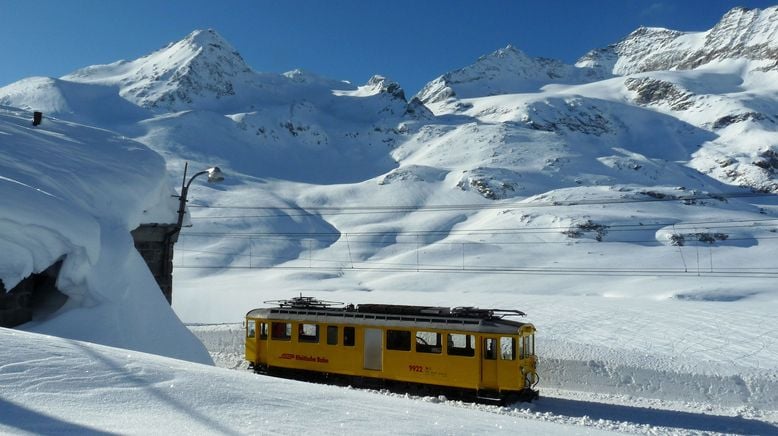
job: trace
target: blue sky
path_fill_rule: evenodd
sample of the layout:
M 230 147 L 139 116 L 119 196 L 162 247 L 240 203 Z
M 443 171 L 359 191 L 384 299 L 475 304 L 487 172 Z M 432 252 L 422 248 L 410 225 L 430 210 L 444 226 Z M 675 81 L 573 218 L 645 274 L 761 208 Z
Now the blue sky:
M 111 0 L 0 0 L 0 86 L 31 76 L 59 77 L 81 67 L 140 57 L 183 37 L 195 29 L 213 28 L 233 44 L 254 70 L 266 72 L 282 72 L 300 68 L 328 77 L 363 84 L 374 74 L 382 74 L 400 83 L 410 97 L 427 82 L 444 73 L 470 64 L 480 56 L 510 44 L 533 56 L 556 58 L 571 63 L 590 49 L 602 47 L 619 40 L 640 25 L 664 27 L 687 31 L 705 30 L 713 26 L 727 10 L 737 6 L 762 8 L 778 4 L 778 0 L 769 1 L 751 0 L 730 1 L 718 0 L 576 0 L 512 1 L 480 0 L 476 1 L 400 0 L 377 2 L 366 0 L 242 0 L 135 0 L 131 1 Z

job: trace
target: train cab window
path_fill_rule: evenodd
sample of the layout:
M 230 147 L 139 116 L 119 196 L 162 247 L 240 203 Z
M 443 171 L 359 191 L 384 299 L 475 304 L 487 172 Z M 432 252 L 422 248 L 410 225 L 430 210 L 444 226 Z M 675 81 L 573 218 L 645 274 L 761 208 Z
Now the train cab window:
M 530 335 L 528 336 L 523 336 L 521 339 L 520 354 L 520 358 L 523 359 L 530 356 L 534 355 L 534 335 Z
M 411 331 L 391 330 L 387 330 L 386 335 L 386 350 L 411 351 Z
M 475 339 L 473 335 L 457 334 L 447 334 L 447 351 L 448 355 L 472 357 L 475 356 L 475 348 L 474 350 Z
M 254 320 L 250 320 L 247 322 L 246 329 L 247 329 L 246 336 L 248 338 L 254 338 L 255 336 L 256 323 Z
M 273 322 L 272 325 L 271 338 L 274 340 L 291 340 L 292 327 L 291 323 L 277 322 Z
M 298 325 L 298 342 L 319 343 L 319 325 L 315 324 L 302 323 Z
M 260 322 L 260 327 L 259 332 L 260 330 L 259 338 L 262 340 L 266 340 L 268 336 L 268 324 L 264 322 L 262 322 L 261 324 Z
M 511 337 L 501 337 L 500 340 L 501 360 L 515 360 L 516 356 L 515 349 L 515 339 Z
M 327 328 L 327 344 L 330 345 L 337 345 L 338 343 L 338 327 L 336 326 L 328 325 Z
M 494 338 L 484 338 L 484 351 L 483 355 L 484 359 L 489 360 L 493 360 L 497 359 L 497 350 L 496 352 L 497 340 Z
M 442 350 L 441 339 L 441 334 L 439 333 L 422 331 L 416 331 L 416 352 L 427 353 L 440 354 Z
M 343 337 L 343 345 L 346 346 L 355 346 L 355 328 L 353 327 L 344 327 L 343 332 L 344 336 Z

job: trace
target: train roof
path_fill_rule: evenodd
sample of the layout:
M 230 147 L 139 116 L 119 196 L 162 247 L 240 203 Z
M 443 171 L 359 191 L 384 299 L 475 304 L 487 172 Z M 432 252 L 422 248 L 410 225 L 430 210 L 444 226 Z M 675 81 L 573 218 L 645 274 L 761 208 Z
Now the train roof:
M 278 303 L 277 307 L 255 309 L 247 313 L 247 318 L 265 318 L 283 320 L 306 321 L 320 323 L 350 323 L 362 325 L 389 326 L 401 328 L 425 328 L 439 330 L 453 330 L 507 334 L 516 334 L 523 325 L 530 324 L 503 318 L 507 316 L 524 316 L 524 313 L 516 310 L 490 309 L 482 309 L 471 307 L 458 307 L 454 308 L 427 306 L 368 304 L 337 306 L 341 303 L 324 302 L 303 296 L 289 300 L 275 301 L 266 303 Z

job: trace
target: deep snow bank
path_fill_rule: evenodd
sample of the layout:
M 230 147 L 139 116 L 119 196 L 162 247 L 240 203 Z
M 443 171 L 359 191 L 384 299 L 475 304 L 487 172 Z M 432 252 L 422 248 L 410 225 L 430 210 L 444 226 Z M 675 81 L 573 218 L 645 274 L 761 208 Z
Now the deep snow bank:
M 583 361 L 549 358 L 539 360 L 539 373 L 543 374 L 542 383 L 543 387 L 578 391 L 625 395 L 674 401 L 690 401 L 723 406 L 748 406 L 760 409 L 775 410 L 778 395 L 778 376 L 766 371 L 761 374 L 750 371 L 739 374 L 728 374 L 692 373 L 636 366 L 625 365 L 613 362 L 591 360 Z
M 8 108 L 0 108 L 0 256 L 0 278 L 9 290 L 29 274 L 42 271 L 60 259 L 64 261 L 57 280 L 57 288 L 69 297 L 67 303 L 53 315 L 38 316 L 21 328 L 33 331 L 206 363 L 210 362 L 207 352 L 179 321 L 164 299 L 151 274 L 134 246 L 129 232 L 141 223 L 170 222 L 175 219 L 175 204 L 171 204 L 170 189 L 166 182 L 164 161 L 159 155 L 140 144 L 107 131 L 51 119 L 36 127 L 31 125 L 31 113 Z

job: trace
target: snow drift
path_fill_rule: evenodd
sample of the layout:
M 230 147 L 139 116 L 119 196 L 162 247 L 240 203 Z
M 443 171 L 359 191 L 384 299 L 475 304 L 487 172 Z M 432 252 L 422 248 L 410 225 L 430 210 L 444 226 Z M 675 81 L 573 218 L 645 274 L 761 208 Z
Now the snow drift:
M 142 223 L 169 222 L 175 218 L 175 205 L 171 200 L 162 158 L 145 146 L 107 131 L 47 118 L 40 126 L 32 126 L 30 112 L 0 108 L 0 195 L 5 205 L 0 212 L 0 277 L 6 289 L 11 289 L 29 274 L 40 272 L 59 260 L 64 261 L 55 286 L 69 298 L 56 313 L 35 313 L 33 321 L 23 326 L 27 330 L 202 362 L 210 361 L 204 349 L 181 324 L 168 306 L 148 268 L 136 250 L 129 232 Z

